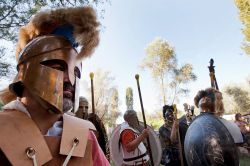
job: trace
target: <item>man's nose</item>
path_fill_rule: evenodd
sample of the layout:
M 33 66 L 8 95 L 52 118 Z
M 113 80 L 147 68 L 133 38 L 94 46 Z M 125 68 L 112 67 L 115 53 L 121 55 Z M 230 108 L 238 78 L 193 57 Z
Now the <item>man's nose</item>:
M 68 71 L 69 70 L 65 70 L 64 73 L 64 82 L 70 82 Z

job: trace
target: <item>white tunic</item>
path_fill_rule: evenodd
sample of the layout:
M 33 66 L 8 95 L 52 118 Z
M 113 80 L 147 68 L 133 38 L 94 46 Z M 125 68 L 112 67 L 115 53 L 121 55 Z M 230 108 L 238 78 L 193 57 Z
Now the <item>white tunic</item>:
M 142 164 L 142 162 L 146 163 L 145 162 L 149 161 L 149 157 L 147 153 L 147 150 L 142 141 L 135 150 L 131 152 L 127 152 L 122 146 L 123 151 L 122 149 L 123 159 L 123 163 L 129 165 L 137 165 Z M 141 133 L 137 130 L 136 130 L 129 126 L 130 125 L 126 122 L 125 122 L 121 124 L 120 135 L 121 137 L 121 133 L 126 129 L 132 130 L 134 132 L 136 139 L 139 135 Z M 133 159 L 133 158 L 137 157 L 137 159 Z

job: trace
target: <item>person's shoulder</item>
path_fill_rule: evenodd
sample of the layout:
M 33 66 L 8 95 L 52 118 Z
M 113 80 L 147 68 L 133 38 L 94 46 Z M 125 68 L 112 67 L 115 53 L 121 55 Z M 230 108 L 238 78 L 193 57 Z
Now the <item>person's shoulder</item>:
M 168 132 L 168 128 L 165 127 L 164 124 L 159 128 L 159 133 L 161 134 L 166 132 L 167 130 Z
M 0 118 L 9 118 L 7 117 L 12 118 L 16 117 L 14 116 L 20 113 L 22 114 L 23 113 L 18 110 L 12 109 L 5 109 L 2 111 L 0 111 Z
M 93 123 L 87 120 L 84 120 L 67 114 L 64 114 L 63 117 L 64 121 L 68 122 L 67 123 L 65 123 L 73 126 L 78 127 L 82 128 L 81 127 L 90 129 L 91 130 L 96 130 L 96 129 Z

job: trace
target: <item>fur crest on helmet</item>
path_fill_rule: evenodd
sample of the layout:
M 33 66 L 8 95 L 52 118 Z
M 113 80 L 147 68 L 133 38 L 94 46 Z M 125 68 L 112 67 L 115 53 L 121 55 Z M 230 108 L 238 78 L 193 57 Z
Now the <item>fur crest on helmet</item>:
M 90 56 L 99 42 L 99 22 L 97 21 L 96 14 L 93 8 L 89 7 L 78 7 L 76 8 L 62 8 L 54 10 L 48 11 L 43 11 L 36 14 L 28 24 L 20 28 L 19 33 L 19 37 L 16 49 L 16 59 L 18 60 L 19 54 L 22 50 L 30 41 L 39 36 L 50 34 L 54 30 L 58 27 L 63 25 L 68 24 L 72 25 L 74 29 L 73 34 L 76 41 L 82 47 L 78 56 L 79 59 L 85 58 Z

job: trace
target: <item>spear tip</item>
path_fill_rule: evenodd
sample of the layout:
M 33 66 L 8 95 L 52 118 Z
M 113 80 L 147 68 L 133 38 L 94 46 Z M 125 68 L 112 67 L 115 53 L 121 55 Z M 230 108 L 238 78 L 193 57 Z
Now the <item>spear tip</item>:
M 135 77 L 136 80 L 139 80 L 139 74 L 136 74 Z
M 90 74 L 90 78 L 93 79 L 94 75 L 94 73 L 92 71 Z

